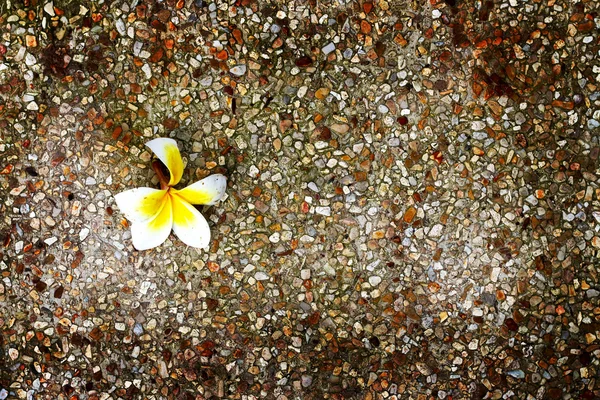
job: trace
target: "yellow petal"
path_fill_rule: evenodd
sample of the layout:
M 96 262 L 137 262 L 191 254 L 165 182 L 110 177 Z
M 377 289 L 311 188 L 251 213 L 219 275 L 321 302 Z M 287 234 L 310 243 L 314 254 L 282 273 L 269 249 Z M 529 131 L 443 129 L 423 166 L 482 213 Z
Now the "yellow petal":
M 206 220 L 200 212 L 190 204 L 176 194 L 172 195 L 173 203 L 173 232 L 187 245 L 193 247 L 202 248 L 207 247 L 210 241 L 210 229 Z
M 154 217 L 145 221 L 134 222 L 131 227 L 132 239 L 134 247 L 138 250 L 146 250 L 160 245 L 166 240 L 170 233 L 173 226 L 173 212 L 171 195 L 167 194 L 163 199 L 160 210 Z
M 207 177 L 175 193 L 189 203 L 193 204 L 212 205 L 221 200 L 225 193 L 226 185 L 226 176 L 219 174 L 215 174 Z
M 183 163 L 177 144 L 174 139 L 164 138 L 158 138 L 151 141 L 146 144 L 167 167 L 169 169 L 170 175 L 169 186 L 173 186 L 179 182 L 182 176 L 184 168 Z
M 126 218 L 133 222 L 140 222 L 145 221 L 153 217 L 159 212 L 166 194 L 166 190 L 161 190 L 143 187 L 129 190 L 115 195 L 115 200 L 119 208 Z

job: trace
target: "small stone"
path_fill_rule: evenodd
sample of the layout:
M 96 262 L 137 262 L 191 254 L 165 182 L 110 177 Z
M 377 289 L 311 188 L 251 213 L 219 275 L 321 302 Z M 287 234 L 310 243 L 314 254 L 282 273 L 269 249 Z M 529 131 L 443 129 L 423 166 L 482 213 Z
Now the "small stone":
M 29 47 L 37 47 L 37 39 L 35 36 L 31 35 L 26 35 L 26 46 Z
M 162 123 L 166 130 L 173 130 L 179 127 L 179 123 L 176 119 L 172 118 L 165 118 Z
M 444 226 L 440 224 L 435 224 L 430 230 L 428 235 L 431 237 L 439 237 L 443 234 L 442 233 Z
M 52 17 L 56 15 L 54 10 L 54 6 L 52 1 L 47 3 L 44 6 L 44 10 L 48 15 L 52 16 Z
M 335 123 L 330 126 L 331 131 L 332 131 L 338 134 L 346 134 L 349 130 L 349 125 L 345 124 L 341 124 Z
M 374 287 L 378 286 L 381 282 L 382 281 L 381 277 L 377 276 L 370 276 L 368 280 L 369 280 L 369 284 Z
M 124 22 L 121 18 L 117 18 L 115 22 L 115 26 L 120 35 L 125 36 L 127 33 L 126 27 Z
M 525 377 L 525 373 L 521 370 L 511 370 L 513 371 L 508 371 L 507 374 L 508 375 L 514 378 L 520 379 L 524 379 Z
M 320 100 L 324 100 L 327 96 L 329 94 L 330 90 L 329 88 L 321 88 L 317 90 L 315 94 L 315 97 Z
M 25 189 L 26 187 L 25 185 L 21 185 L 21 186 L 16 187 L 12 189 L 9 193 L 9 194 L 13 196 L 17 196 L 21 194 Z
M 153 63 L 157 63 L 163 58 L 164 54 L 164 50 L 162 47 L 158 47 L 160 48 L 155 49 L 148 59 L 149 62 Z
M 168 372 L 166 364 L 163 360 L 160 360 L 158 363 L 159 368 L 158 369 L 159 375 L 163 378 L 167 378 L 168 376 Z
M 493 267 L 490 276 L 490 280 L 493 282 L 497 282 L 500 274 L 501 272 L 501 268 L 497 267 Z
M 323 54 L 327 55 L 335 50 L 335 46 L 333 42 L 332 44 L 330 41 L 330 43 L 323 47 L 322 50 Z
M 28 66 L 33 66 L 37 64 L 37 60 L 33 54 L 29 53 L 28 52 L 25 56 L 25 64 Z
M 479 131 L 484 129 L 486 125 L 485 122 L 481 121 L 473 121 L 471 125 L 471 129 L 475 131 Z
M 331 214 L 331 209 L 332 208 L 328 207 L 319 206 L 315 208 L 315 212 L 318 214 L 326 216 L 330 216 Z
M 413 220 L 417 212 L 417 211 L 414 207 L 410 206 L 405 212 L 403 218 L 404 222 L 409 223 L 411 223 Z
M 589 344 L 593 343 L 597 338 L 594 334 L 590 333 L 588 333 L 585 335 L 586 341 L 586 343 Z
M 15 360 L 19 357 L 19 353 L 17 349 L 11 348 L 8 351 L 9 356 L 11 360 Z
M 302 386 L 306 388 L 306 387 L 310 387 L 312 384 L 312 376 L 308 375 L 302 375 L 301 380 Z
M 90 229 L 86 228 L 84 228 L 80 231 L 79 235 L 80 241 L 84 241 L 88 236 L 90 232 Z
M 371 25 L 368 21 L 364 20 L 362 20 L 360 24 L 360 29 L 363 34 L 368 34 L 370 33 L 372 29 Z
M 472 149 L 474 154 L 478 156 L 482 156 L 486 153 L 480 148 L 475 146 L 474 145 Z
M 415 365 L 417 369 L 422 375 L 427 376 L 431 375 L 432 373 L 432 371 L 430 367 L 426 364 L 422 362 L 416 362 Z
M 296 67 L 297 66 L 303 68 L 307 67 L 311 65 L 312 65 L 313 61 L 310 57 L 306 56 L 303 56 L 295 60 Z
M 51 237 L 49 238 L 44 240 L 44 243 L 49 246 L 57 242 L 58 240 L 59 239 L 55 237 Z
M 259 281 L 263 281 L 271 279 L 270 278 L 268 274 L 264 272 L 260 271 L 259 271 L 255 273 L 254 278 Z
M 141 324 L 139 323 L 135 323 L 133 330 L 133 333 L 138 336 L 140 336 L 143 332 L 143 328 Z
M 242 65 L 237 65 L 230 69 L 230 73 L 235 76 L 239 76 L 238 77 L 243 75 L 246 73 L 247 67 L 245 64 L 240 64 Z

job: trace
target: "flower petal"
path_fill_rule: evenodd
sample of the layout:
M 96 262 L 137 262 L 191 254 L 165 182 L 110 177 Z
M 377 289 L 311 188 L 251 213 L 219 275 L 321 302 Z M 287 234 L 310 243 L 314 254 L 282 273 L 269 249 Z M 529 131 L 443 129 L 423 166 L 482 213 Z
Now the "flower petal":
M 172 195 L 173 203 L 173 231 L 186 245 L 199 248 L 207 247 L 210 241 L 210 228 L 204 216 L 194 207 L 176 194 Z
M 162 206 L 158 213 L 152 218 L 145 221 L 134 222 L 131 227 L 132 239 L 134 247 L 138 250 L 146 250 L 160 245 L 166 240 L 170 233 L 173 226 L 173 219 L 172 196 L 168 194 L 163 197 Z
M 213 174 L 175 193 L 189 203 L 193 204 L 212 205 L 221 200 L 225 193 L 226 185 L 226 176 L 219 174 Z
M 115 200 L 119 208 L 125 216 L 128 219 L 133 222 L 142 222 L 152 218 L 158 213 L 163 205 L 163 201 L 166 194 L 166 190 L 161 190 L 150 188 L 142 187 L 129 190 L 115 195 Z
M 175 140 L 167 138 L 158 138 L 145 143 L 167 167 L 169 169 L 170 175 L 169 186 L 173 186 L 179 182 L 182 176 L 184 168 L 183 162 L 177 144 Z

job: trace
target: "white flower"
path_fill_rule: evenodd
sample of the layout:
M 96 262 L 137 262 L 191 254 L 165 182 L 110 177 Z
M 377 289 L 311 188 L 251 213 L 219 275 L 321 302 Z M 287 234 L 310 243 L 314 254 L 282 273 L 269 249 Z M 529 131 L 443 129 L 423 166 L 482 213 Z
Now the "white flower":
M 210 229 L 206 220 L 202 215 L 193 205 L 212 205 L 221 200 L 225 193 L 226 185 L 226 177 L 220 174 L 211 175 L 181 190 L 177 190 L 173 186 L 179 182 L 183 173 L 184 165 L 177 144 L 173 139 L 159 138 L 151 141 L 146 144 L 156 155 L 168 169 L 170 174 L 168 178 L 162 173 L 159 162 L 155 161 L 152 166 L 157 173 L 161 184 L 161 190 L 144 187 L 133 189 L 117 194 L 115 198 L 117 205 L 124 214 L 132 223 L 131 229 L 133 245 L 137 250 L 146 250 L 160 245 L 166 240 L 172 230 L 183 242 L 189 246 L 200 248 L 206 247 L 210 241 Z

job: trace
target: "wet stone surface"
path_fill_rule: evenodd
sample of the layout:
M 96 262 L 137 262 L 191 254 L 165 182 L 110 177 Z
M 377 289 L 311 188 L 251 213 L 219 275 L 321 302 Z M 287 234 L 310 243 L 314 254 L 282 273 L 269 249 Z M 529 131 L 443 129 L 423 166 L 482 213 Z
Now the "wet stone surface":
M 511 398 L 591 399 L 600 397 L 599 369 L 600 133 L 598 3 L 592 0 L 298 1 L 294 2 L 173 0 L 107 1 L 26 0 L 2 3 L 0 12 L 0 399 L 387 399 Z M 138 186 L 158 186 L 145 143 L 158 136 L 177 139 L 186 163 L 182 186 L 215 172 L 228 177 L 226 200 L 203 210 L 213 231 L 209 249 L 188 249 L 172 234 L 162 246 L 143 252 L 133 250 L 129 226 L 113 200 L 115 194 Z

